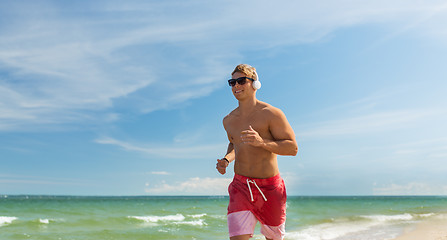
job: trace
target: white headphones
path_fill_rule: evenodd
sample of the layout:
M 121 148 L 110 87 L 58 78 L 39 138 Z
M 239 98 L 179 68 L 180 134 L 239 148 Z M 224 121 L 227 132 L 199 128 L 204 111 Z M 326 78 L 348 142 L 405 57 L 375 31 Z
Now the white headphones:
M 254 73 L 256 77 L 255 81 L 253 81 L 252 85 L 253 89 L 257 90 L 261 88 L 261 85 L 262 87 L 260 80 L 259 82 L 259 78 L 258 75 L 256 71 L 254 71 Z

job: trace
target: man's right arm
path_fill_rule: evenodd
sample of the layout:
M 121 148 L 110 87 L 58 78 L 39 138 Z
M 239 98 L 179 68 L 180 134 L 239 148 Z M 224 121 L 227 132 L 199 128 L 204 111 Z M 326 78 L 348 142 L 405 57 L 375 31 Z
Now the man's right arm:
M 233 143 L 229 142 L 231 143 L 228 144 L 227 153 L 224 158 L 225 158 L 230 162 L 234 161 L 235 159 L 235 153 Z
M 235 153 L 233 144 L 231 142 L 228 144 L 227 153 L 224 158 L 221 159 L 217 159 L 216 169 L 217 169 L 219 173 L 224 174 L 226 173 L 226 169 L 228 166 L 230 162 L 234 161 L 235 157 Z

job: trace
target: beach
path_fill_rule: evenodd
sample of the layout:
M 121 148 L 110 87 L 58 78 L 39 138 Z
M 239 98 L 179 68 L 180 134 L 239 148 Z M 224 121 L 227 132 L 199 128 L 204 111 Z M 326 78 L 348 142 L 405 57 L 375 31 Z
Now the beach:
M 402 235 L 393 240 L 447 240 L 447 219 L 429 219 L 431 220 L 424 221 L 415 225 L 410 228 L 406 229 Z

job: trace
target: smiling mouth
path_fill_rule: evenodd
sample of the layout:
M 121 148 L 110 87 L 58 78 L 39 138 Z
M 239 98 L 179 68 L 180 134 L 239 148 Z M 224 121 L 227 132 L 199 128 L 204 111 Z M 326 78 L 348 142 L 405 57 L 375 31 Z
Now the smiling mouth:
M 235 93 L 239 93 L 243 91 L 244 90 L 239 90 L 235 91 Z

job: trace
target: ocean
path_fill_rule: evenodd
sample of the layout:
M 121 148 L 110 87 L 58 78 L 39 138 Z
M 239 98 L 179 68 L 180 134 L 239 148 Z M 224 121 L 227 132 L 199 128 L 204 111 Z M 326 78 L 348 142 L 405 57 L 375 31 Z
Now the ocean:
M 226 220 L 226 209 L 228 202 L 228 197 L 205 196 L 201 197 L 154 197 L 150 196 L 132 197 L 96 197 L 74 196 L 14 196 L 0 195 L 0 240 L 28 239 L 41 240 L 90 240 L 189 239 L 228 239 Z M 311 197 L 288 196 L 287 205 L 286 240 L 380 240 L 391 239 L 402 233 L 404 229 L 420 221 L 431 218 L 447 218 L 447 197 L 423 196 L 406 197 L 375 196 Z M 258 225 L 253 239 L 265 239 L 260 234 Z

